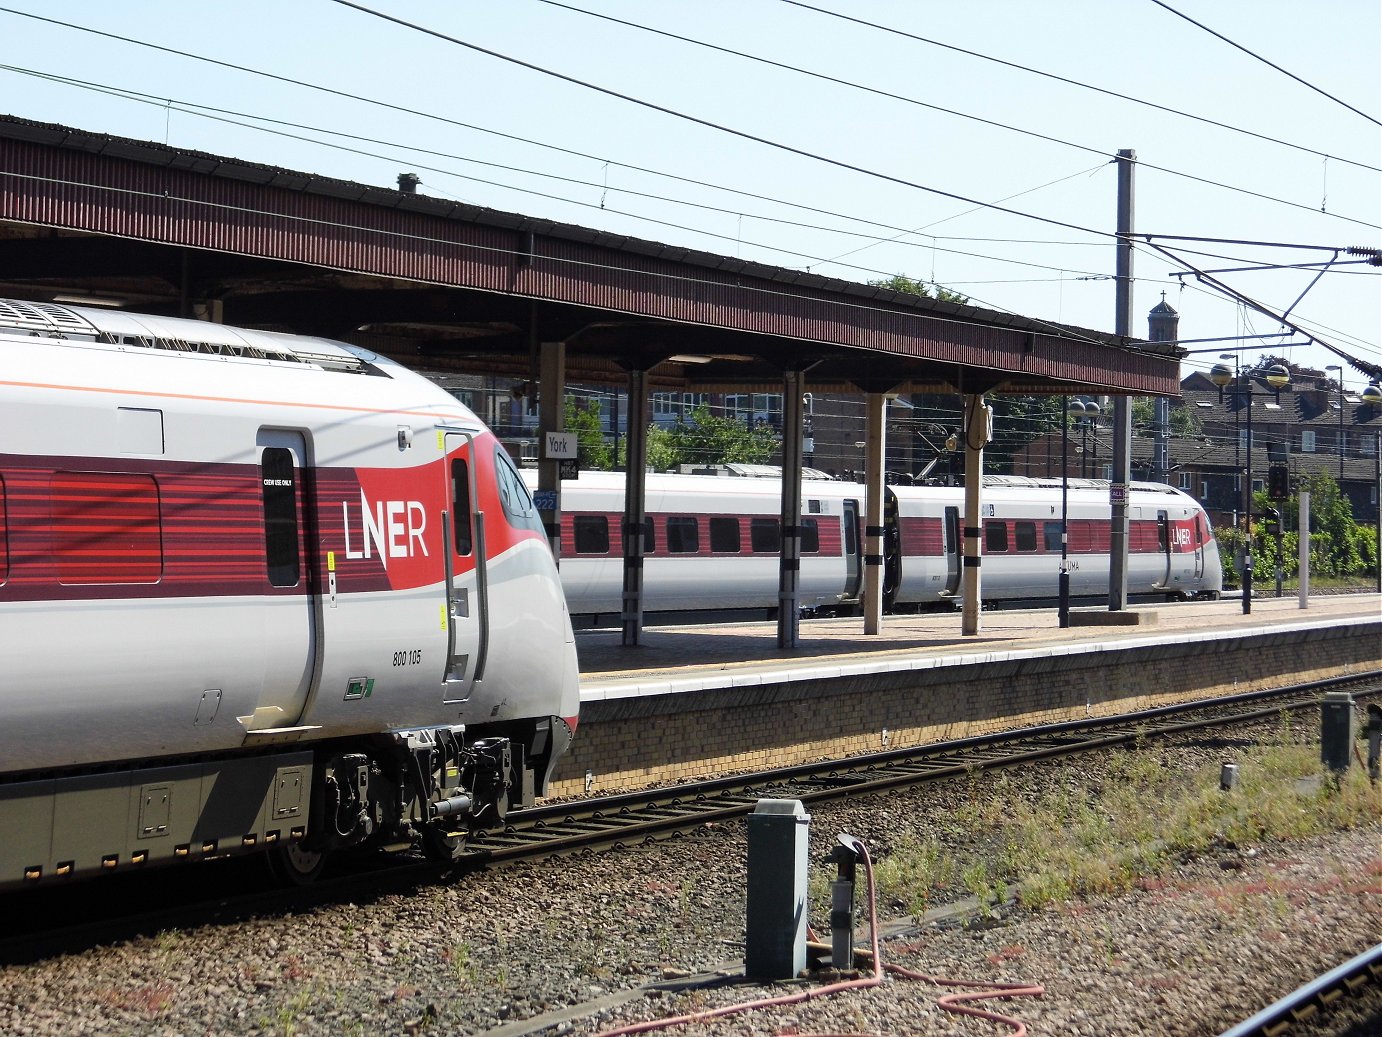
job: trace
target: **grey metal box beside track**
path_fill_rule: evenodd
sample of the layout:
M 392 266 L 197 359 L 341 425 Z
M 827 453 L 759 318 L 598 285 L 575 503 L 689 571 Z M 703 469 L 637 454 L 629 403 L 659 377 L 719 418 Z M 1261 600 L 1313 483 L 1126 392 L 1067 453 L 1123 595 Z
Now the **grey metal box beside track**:
M 746 975 L 759 979 L 786 979 L 794 977 L 806 966 L 807 895 L 810 817 L 799 800 L 763 799 L 748 819 L 748 858 L 746 950 Z

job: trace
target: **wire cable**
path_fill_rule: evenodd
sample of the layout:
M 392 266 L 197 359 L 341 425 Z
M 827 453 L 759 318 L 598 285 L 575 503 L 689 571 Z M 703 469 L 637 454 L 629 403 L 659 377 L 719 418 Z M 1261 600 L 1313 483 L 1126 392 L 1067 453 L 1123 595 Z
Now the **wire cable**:
M 1382 121 L 1360 110 L 1256 53 L 1255 52 L 1173 8 L 1162 0 L 1151 0 L 1151 2 L 1259 61 L 1297 82 L 1316 92 L 1369 121 L 1382 127 Z
M 748 60 L 885 98 L 902 102 L 1044 141 L 1098 155 L 1107 155 L 1104 150 L 930 103 L 906 96 L 719 45 L 573 6 L 556 0 L 537 0 L 541 3 Z M 1145 162 L 1139 164 L 1145 169 L 1185 178 L 1195 182 L 1283 205 L 1346 220 L 1350 218 L 1315 207 Z
M 1264 141 L 1375 172 L 1382 172 L 1381 168 L 1362 162 L 1348 159 L 1245 129 L 1238 126 L 1164 106 L 1142 99 L 960 47 L 884 25 L 819 7 L 801 0 L 779 0 L 786 4 L 958 53 L 1147 107 L 1170 114 L 1246 135 Z

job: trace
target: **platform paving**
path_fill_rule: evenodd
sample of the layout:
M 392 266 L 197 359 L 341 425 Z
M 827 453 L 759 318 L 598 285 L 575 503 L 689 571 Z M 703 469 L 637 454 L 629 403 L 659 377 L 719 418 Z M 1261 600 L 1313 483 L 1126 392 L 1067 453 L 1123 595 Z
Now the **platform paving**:
M 1104 645 L 1169 643 L 1190 638 L 1231 637 L 1257 631 L 1325 625 L 1382 623 L 1382 594 L 1312 595 L 1303 609 L 1296 596 L 1254 598 L 1250 615 L 1244 615 L 1240 598 L 1135 607 L 1133 611 L 1153 613 L 1137 624 L 1059 626 L 1055 609 L 983 612 L 978 634 L 962 635 L 959 612 L 884 617 L 880 634 L 864 635 L 862 618 L 802 620 L 798 648 L 778 649 L 775 622 L 644 627 L 639 646 L 623 646 L 619 629 L 577 632 L 583 700 L 706 688 L 870 670 L 875 672 L 1009 658 L 1015 653 L 1096 651 Z M 1109 612 L 1106 608 L 1081 608 L 1076 613 Z

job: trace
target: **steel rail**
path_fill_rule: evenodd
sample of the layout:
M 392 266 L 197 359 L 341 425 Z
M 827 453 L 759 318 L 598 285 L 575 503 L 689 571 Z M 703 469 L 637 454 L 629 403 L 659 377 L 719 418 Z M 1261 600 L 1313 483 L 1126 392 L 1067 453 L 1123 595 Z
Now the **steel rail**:
M 1277 1037 L 1298 1023 L 1315 1022 L 1321 1011 L 1339 1007 L 1342 998 L 1359 995 L 1368 984 L 1382 986 L 1382 944 L 1378 944 L 1297 989 L 1243 1022 L 1223 1032 L 1219 1037 Z
M 1057 723 L 927 745 L 688 783 L 672 787 L 573 800 L 510 813 L 505 829 L 477 832 L 457 859 L 458 864 L 479 864 L 644 843 L 751 813 L 764 795 L 810 802 L 865 794 L 990 769 L 1002 768 L 1161 737 L 1270 718 L 1284 712 L 1318 708 L 1322 691 L 1352 688 L 1360 697 L 1382 694 L 1382 670 L 1162 707 L 1117 716 Z M 1186 714 L 1207 712 L 1213 715 L 1187 718 Z

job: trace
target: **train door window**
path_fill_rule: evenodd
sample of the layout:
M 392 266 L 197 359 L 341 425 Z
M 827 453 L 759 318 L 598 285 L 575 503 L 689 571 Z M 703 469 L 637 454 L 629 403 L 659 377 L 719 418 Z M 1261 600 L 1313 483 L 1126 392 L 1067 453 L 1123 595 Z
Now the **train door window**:
M 819 553 L 820 549 L 818 520 L 814 518 L 804 518 L 801 525 L 801 542 L 800 549 L 801 553 Z
M 781 548 L 780 523 L 779 518 L 752 518 L 750 522 L 751 550 L 755 553 L 779 553 Z
M 457 556 L 469 556 L 473 550 L 472 509 L 470 498 L 469 469 L 466 459 L 456 457 L 452 462 L 452 519 L 454 531 L 454 549 Z
M 1060 552 L 1062 545 L 1062 527 L 1060 522 L 1048 522 L 1043 523 L 1044 550 L 1054 552 Z
M 574 546 L 577 554 L 609 554 L 609 519 L 604 515 L 576 515 L 573 520 Z
M 1015 530 L 1016 549 L 1020 552 L 1033 552 L 1037 550 L 1036 526 L 1034 522 L 1020 522 L 1015 523 Z
M 711 516 L 709 520 L 710 547 L 712 552 L 723 553 L 739 553 L 741 549 L 741 535 L 739 518 L 729 516 Z
M 300 579 L 300 566 L 297 509 L 296 474 L 292 450 L 280 447 L 266 447 L 261 458 L 262 501 L 264 517 L 267 572 L 270 584 L 277 587 L 296 586 Z
M 1008 531 L 1006 523 L 1002 521 L 991 521 L 985 523 L 985 544 L 984 551 L 989 552 L 1008 552 Z
M 1157 548 L 1161 553 L 1169 552 L 1170 548 L 1169 535 L 1169 517 L 1167 511 L 1158 511 L 1156 528 L 1157 534 Z
M 531 496 L 507 452 L 502 446 L 497 446 L 495 452 L 495 473 L 498 492 L 502 509 L 511 526 L 517 529 L 529 529 L 545 536 L 546 532 Z
M 671 553 L 699 553 L 699 538 L 698 519 L 693 516 L 672 516 L 666 520 L 667 550 Z

